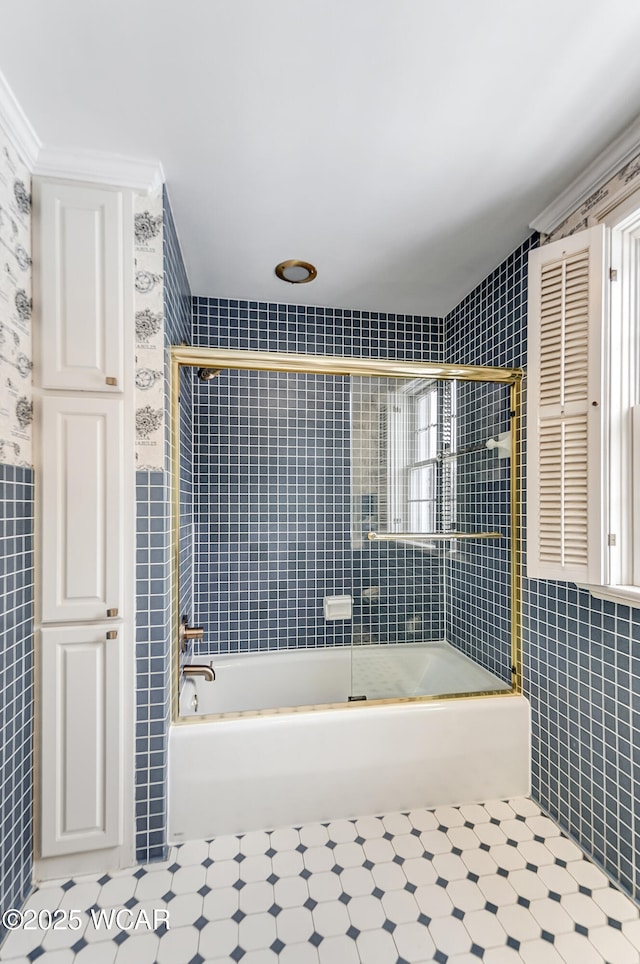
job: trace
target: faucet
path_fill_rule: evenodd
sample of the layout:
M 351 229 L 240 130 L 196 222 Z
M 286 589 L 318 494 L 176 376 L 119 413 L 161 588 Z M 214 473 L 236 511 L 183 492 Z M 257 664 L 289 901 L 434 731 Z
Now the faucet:
M 212 682 L 216 678 L 214 669 L 212 665 L 198 664 L 186 664 L 182 670 L 183 676 L 187 677 L 202 676 L 208 681 Z
M 202 640 L 204 633 L 203 627 L 190 627 L 188 624 L 188 616 L 183 615 L 179 626 L 179 639 L 180 651 L 184 653 L 187 652 L 189 640 Z

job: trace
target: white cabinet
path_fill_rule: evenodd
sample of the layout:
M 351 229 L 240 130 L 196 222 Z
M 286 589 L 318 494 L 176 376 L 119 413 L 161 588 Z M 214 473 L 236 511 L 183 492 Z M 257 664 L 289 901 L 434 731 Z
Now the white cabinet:
M 130 219 L 131 192 L 90 185 L 78 185 L 66 182 L 43 180 L 34 183 L 37 217 L 38 284 L 41 322 L 40 357 L 40 384 L 43 389 L 55 389 L 119 392 L 123 390 L 124 335 L 128 301 L 132 299 L 132 292 L 126 290 L 129 267 L 127 263 L 129 245 L 125 235 L 125 226 Z
M 122 839 L 121 785 L 123 724 L 122 703 L 123 630 L 121 625 L 109 623 L 100 625 L 45 628 L 41 629 L 41 719 L 43 738 L 40 773 L 42 799 L 47 804 L 41 808 L 41 855 L 45 857 L 101 849 L 118 845 Z
M 117 616 L 122 608 L 122 554 L 123 538 L 122 513 L 123 403 L 117 399 L 55 395 L 42 398 L 42 533 L 42 622 L 89 621 L 107 618 L 109 609 Z
M 133 791 L 133 654 L 135 599 L 134 358 L 134 259 L 133 194 L 132 190 L 37 177 L 34 181 L 35 280 L 34 385 L 39 483 L 37 487 L 38 549 L 37 619 L 39 683 L 39 861 L 36 873 L 43 879 L 129 865 L 133 859 L 134 808 Z

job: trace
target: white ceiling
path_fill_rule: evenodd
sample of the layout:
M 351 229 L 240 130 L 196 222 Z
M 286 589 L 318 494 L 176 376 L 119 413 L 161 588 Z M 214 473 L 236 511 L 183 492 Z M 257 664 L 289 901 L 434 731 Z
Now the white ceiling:
M 113 152 L 162 162 L 194 294 L 440 315 L 448 311 L 528 234 L 527 226 L 640 112 L 640 4 L 634 0 L 311 0 L 22 0 L 3 5 L 0 36 L 0 68 L 45 146 Z M 311 261 L 319 269 L 316 281 L 295 289 L 274 278 L 274 265 L 290 257 Z

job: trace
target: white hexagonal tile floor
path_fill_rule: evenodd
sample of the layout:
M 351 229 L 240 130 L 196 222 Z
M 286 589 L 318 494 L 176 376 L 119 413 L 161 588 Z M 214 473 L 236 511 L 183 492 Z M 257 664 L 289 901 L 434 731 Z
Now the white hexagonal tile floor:
M 23 926 L 9 933 L 0 951 L 0 960 L 20 964 L 38 961 L 44 964 L 223 964 L 267 964 L 358 964 L 473 964 L 474 960 L 494 964 L 640 964 L 640 922 L 638 909 L 528 798 L 375 816 L 186 843 L 172 848 L 169 860 L 117 873 L 49 883 L 32 893 L 24 909 Z

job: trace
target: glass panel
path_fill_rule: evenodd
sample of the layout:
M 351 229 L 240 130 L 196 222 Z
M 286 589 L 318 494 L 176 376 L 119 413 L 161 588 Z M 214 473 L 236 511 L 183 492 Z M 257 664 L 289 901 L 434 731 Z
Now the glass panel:
M 401 533 L 474 532 L 500 531 L 509 536 L 509 460 L 497 462 L 493 452 L 485 447 L 487 439 L 509 428 L 509 392 L 505 387 L 482 383 L 407 381 L 352 377 L 352 480 L 359 499 L 378 510 L 369 520 L 376 534 L 397 534 L 398 538 L 370 541 L 352 529 L 354 555 L 353 592 L 352 698 L 377 699 L 510 689 L 510 622 L 498 620 L 497 613 L 510 611 L 509 540 L 404 540 Z M 358 488 L 364 483 L 363 466 L 367 466 L 366 495 Z
M 199 713 L 217 713 L 332 702 L 493 690 L 510 685 L 509 462 L 486 448 L 486 440 L 509 428 L 509 389 L 495 384 L 377 377 L 225 370 L 205 382 L 187 367 L 180 375 L 180 610 L 204 630 L 204 639 L 191 641 L 182 659 L 195 663 L 215 662 L 216 682 L 201 686 Z M 449 531 L 503 531 L 505 540 L 408 540 L 403 534 Z M 287 673 L 273 670 L 291 661 Z

